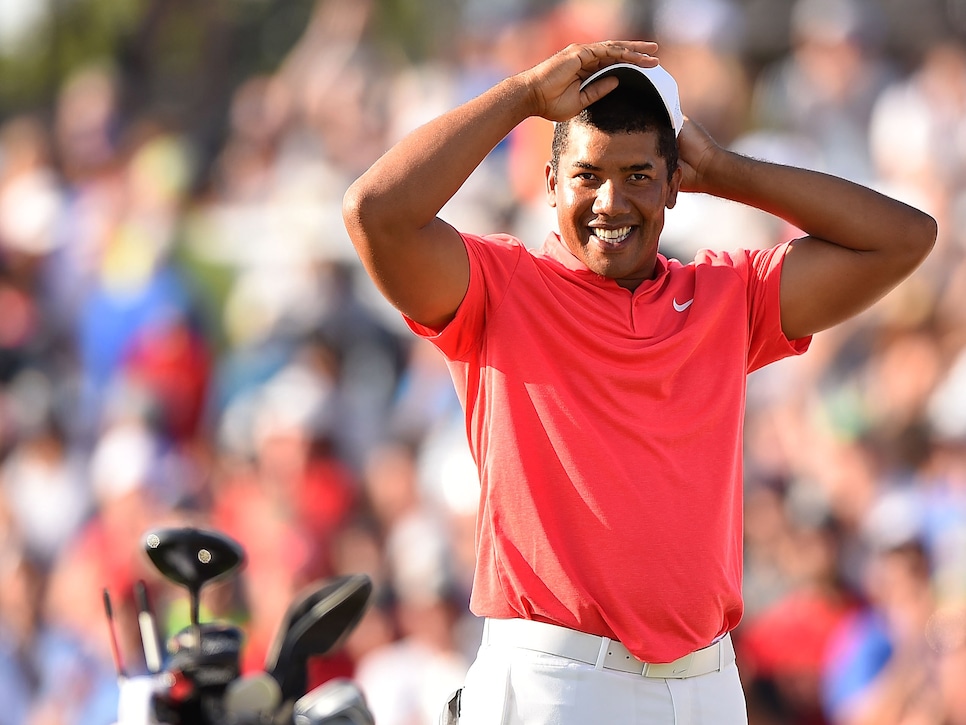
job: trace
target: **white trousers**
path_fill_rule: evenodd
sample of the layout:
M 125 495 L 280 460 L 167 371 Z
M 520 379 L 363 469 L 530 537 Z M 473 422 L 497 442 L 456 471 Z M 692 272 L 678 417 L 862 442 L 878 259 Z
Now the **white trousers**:
M 599 722 L 614 725 L 748 725 L 746 703 L 737 668 L 734 662 L 721 671 L 684 679 L 659 679 L 603 669 L 557 656 L 515 647 L 484 644 L 467 675 L 461 696 L 459 725 L 591 725 Z

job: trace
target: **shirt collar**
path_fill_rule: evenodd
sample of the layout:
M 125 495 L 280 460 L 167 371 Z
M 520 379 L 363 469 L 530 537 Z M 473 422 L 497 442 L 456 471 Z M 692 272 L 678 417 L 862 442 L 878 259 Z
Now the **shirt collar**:
M 559 263 L 571 271 L 580 272 L 604 279 L 592 271 L 577 257 L 571 251 L 562 240 L 557 232 L 550 232 L 537 252 L 537 255 L 551 259 Z M 668 268 L 667 260 L 662 254 L 658 253 L 655 265 L 655 274 L 653 278 L 642 283 L 641 287 L 646 287 L 658 282 L 667 274 Z

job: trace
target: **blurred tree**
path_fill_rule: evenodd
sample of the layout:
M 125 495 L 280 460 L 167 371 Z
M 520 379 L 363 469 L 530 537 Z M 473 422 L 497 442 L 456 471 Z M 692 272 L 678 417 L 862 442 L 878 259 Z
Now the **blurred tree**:
M 0 120 L 21 109 L 49 107 L 65 78 L 77 67 L 94 62 L 115 64 L 120 72 L 126 108 L 155 109 L 192 120 L 200 105 L 215 106 L 245 76 L 274 70 L 301 35 L 313 13 L 328 0 L 80 0 L 47 0 L 38 6 L 34 0 L 2 0 L 8 7 L 0 17 L 0 31 L 4 31 L 4 17 L 29 16 L 37 22 L 25 23 L 15 43 L 3 32 L 0 47 Z M 463 10 L 473 0 L 376 0 L 376 45 L 414 60 L 447 57 L 458 39 Z M 553 3 L 549 0 L 521 0 L 520 11 Z M 30 13 L 11 10 L 21 3 Z
M 300 35 L 315 4 L 314 0 L 102 0 L 51 0 L 41 20 L 24 30 L 29 35 L 16 43 L 0 47 L 0 120 L 24 108 L 49 108 L 63 82 L 76 68 L 95 62 L 114 64 L 120 77 L 123 110 L 131 114 L 150 114 L 188 127 L 212 122 L 237 84 L 252 73 L 274 70 Z

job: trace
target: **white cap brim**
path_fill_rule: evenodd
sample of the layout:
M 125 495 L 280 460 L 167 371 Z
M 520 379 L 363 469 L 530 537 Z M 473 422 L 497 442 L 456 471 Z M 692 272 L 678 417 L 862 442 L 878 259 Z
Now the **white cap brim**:
M 679 134 L 683 126 L 683 114 L 681 109 L 677 83 L 671 75 L 661 66 L 647 68 L 627 63 L 617 63 L 602 68 L 583 81 L 580 90 L 603 77 L 612 75 L 617 77 L 620 84 L 635 86 L 648 93 L 656 93 L 662 102 L 668 115 L 669 122 L 674 129 L 675 135 Z

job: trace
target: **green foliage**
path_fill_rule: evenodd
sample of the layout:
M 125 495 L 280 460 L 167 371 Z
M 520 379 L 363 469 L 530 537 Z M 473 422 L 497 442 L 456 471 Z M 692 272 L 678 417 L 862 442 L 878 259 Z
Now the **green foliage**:
M 117 42 L 137 21 L 143 10 L 144 0 L 53 0 L 50 5 L 50 13 L 33 31 L 31 35 L 16 45 L 15 51 L 0 49 L 0 114 L 6 115 L 20 108 L 36 108 L 48 105 L 62 81 L 73 68 L 92 62 L 111 58 L 117 46 Z
M 63 82 L 77 69 L 95 62 L 116 68 L 128 108 L 149 114 L 159 110 L 189 124 L 224 103 L 236 86 L 250 75 L 274 71 L 300 38 L 314 12 L 325 2 L 367 2 L 363 0 L 48 0 L 50 12 L 43 22 L 14 48 L 0 48 L 0 121 L 22 110 L 50 109 Z M 456 38 L 462 0 L 372 0 L 374 7 L 370 38 L 382 52 L 411 61 L 447 56 Z
M 445 56 L 451 49 L 447 47 L 447 41 L 456 40 L 455 27 L 458 21 L 461 3 L 457 0 L 377 0 L 376 30 L 385 49 L 402 51 L 412 61 L 419 61 L 434 57 Z
M 76 69 L 94 62 L 109 64 L 117 68 L 123 81 L 134 90 L 137 103 L 171 105 L 171 100 L 159 96 L 170 94 L 201 99 L 211 91 L 210 82 L 232 85 L 252 73 L 273 70 L 301 35 L 316 0 L 51 0 L 51 14 L 13 50 L 0 48 L 0 120 L 20 109 L 50 107 L 65 79 Z M 215 94 L 223 97 L 226 89 Z

